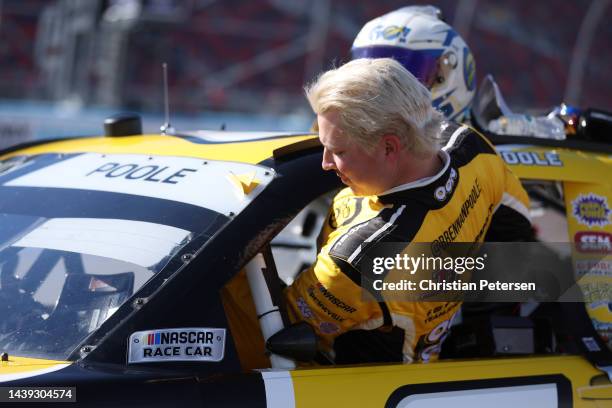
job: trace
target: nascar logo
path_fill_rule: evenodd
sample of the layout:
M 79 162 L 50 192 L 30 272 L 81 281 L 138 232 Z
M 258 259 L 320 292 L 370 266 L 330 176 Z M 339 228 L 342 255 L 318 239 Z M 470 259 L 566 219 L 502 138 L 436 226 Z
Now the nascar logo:
M 172 361 L 221 361 L 224 355 L 225 339 L 225 329 L 219 328 L 176 328 L 172 329 L 160 329 L 152 331 L 146 331 L 136 332 L 131 335 L 129 340 L 128 363 L 138 363 Z
M 158 333 L 150 333 L 147 335 L 146 336 L 146 344 L 149 345 L 156 345 L 161 344 L 161 333 L 157 332 Z M 145 340 L 143 337 L 143 341 Z
M 142 341 L 147 345 L 156 345 L 178 343 L 176 344 L 195 343 L 207 344 L 213 342 L 213 332 L 184 331 L 185 332 L 155 332 L 149 333 L 142 337 Z

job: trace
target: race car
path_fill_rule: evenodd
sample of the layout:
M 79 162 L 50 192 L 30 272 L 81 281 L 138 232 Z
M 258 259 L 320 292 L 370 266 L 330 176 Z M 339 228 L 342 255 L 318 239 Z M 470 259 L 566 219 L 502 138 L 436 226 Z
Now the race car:
M 609 303 L 581 303 L 483 304 L 465 308 L 464 320 L 455 324 L 457 336 L 448 338 L 439 361 L 426 364 L 364 364 L 339 366 L 317 359 L 316 340 L 305 325 L 289 325 L 283 318 L 280 290 L 300 268 L 314 260 L 315 240 L 325 209 L 320 200 L 342 186 L 337 176 L 320 168 L 322 149 L 315 134 L 207 131 L 141 135 L 138 117 L 122 116 L 106 121 L 106 136 L 34 142 L 0 151 L 0 403 L 46 400 L 70 406 L 93 406 L 414 407 L 466 406 L 529 407 L 612 407 L 611 358 L 604 336 L 612 321 Z M 603 143 L 492 137 L 502 157 L 522 180 L 534 200 L 532 211 L 541 240 L 577 241 L 585 251 L 610 247 L 611 148 Z M 261 324 L 245 323 L 235 305 L 243 298 L 251 298 Z M 607 257 L 599 267 L 604 277 L 611 260 Z

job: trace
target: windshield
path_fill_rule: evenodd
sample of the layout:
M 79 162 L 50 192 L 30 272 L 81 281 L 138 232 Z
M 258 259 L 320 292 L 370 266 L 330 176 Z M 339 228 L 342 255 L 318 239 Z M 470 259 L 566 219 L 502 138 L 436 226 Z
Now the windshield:
M 197 237 L 203 243 L 229 220 L 228 212 L 239 213 L 263 189 L 272 176 L 272 171 L 263 167 L 239 163 L 204 161 L 200 159 L 133 155 L 88 154 L 67 155 L 49 154 L 32 157 L 18 157 L 0 162 L 0 317 L 0 350 L 23 356 L 64 359 L 153 276 L 164 268 L 175 254 Z

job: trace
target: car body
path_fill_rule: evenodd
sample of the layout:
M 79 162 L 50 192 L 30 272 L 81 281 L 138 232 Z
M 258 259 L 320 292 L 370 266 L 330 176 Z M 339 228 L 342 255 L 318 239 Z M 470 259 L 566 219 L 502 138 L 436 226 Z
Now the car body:
M 322 219 L 319 210 L 308 212 L 317 198 L 342 187 L 335 174 L 320 169 L 322 150 L 315 135 L 300 134 L 199 132 L 164 135 L 108 136 L 39 142 L 0 151 L 0 295 L 3 302 L 0 326 L 0 352 L 8 352 L 7 361 L 0 362 L 1 387 L 76 387 L 76 401 L 83 406 L 331 406 L 437 407 L 443 404 L 479 406 L 598 407 L 612 405 L 612 385 L 602 368 L 612 362 L 604 343 L 586 329 L 583 304 L 566 304 L 554 312 L 563 315 L 578 338 L 591 337 L 590 352 L 577 346 L 562 353 L 556 349 L 545 355 L 514 355 L 496 353 L 480 358 L 444 359 L 430 364 L 311 365 L 290 370 L 245 365 L 221 292 L 254 256 L 270 246 L 278 265 L 293 263 L 298 270 L 314 252 L 313 243 Z M 536 198 L 541 234 L 551 234 L 547 239 L 607 244 L 611 232 L 608 200 L 612 195 L 610 151 L 592 143 L 576 146 L 551 145 L 531 138 L 497 139 L 499 152 Z M 168 336 L 174 331 L 185 338 L 210 335 L 210 345 L 191 360 L 172 358 L 173 349 L 161 350 L 158 358 L 145 361 L 131 354 L 139 342 L 157 344 L 159 332 Z M 612 323 L 612 315 L 606 305 L 589 305 L 592 318 L 603 334 Z M 604 214 L 604 218 L 585 226 L 592 214 Z M 589 204 L 581 214 L 580 199 Z M 543 231 L 550 224 L 558 230 Z

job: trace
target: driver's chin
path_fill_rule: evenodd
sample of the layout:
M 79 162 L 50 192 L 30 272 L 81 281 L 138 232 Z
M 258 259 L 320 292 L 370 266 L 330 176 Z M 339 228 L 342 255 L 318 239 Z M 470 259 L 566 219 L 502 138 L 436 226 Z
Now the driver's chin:
M 360 196 L 364 196 L 368 195 L 367 193 L 367 189 L 357 185 L 348 185 L 351 189 L 354 195 Z

